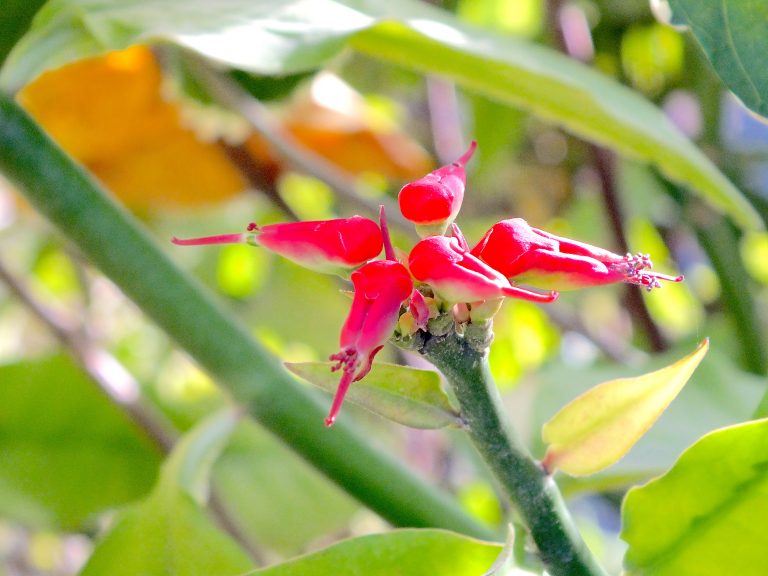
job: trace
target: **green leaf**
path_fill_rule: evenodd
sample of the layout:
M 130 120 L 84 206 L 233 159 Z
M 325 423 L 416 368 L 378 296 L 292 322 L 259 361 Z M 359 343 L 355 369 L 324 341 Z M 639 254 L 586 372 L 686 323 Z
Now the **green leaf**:
M 637 377 L 612 380 L 596 386 L 574 400 L 557 413 L 543 428 L 543 440 L 550 445 L 542 463 L 550 470 L 558 468 L 571 475 L 589 475 L 604 469 L 622 458 L 653 424 L 684 386 L 708 350 L 710 341 L 704 340 L 694 352 L 666 368 Z
M 718 335 L 716 327 L 707 325 L 700 331 L 712 334 L 712 346 L 705 362 L 697 368 L 696 375 L 683 389 L 678 397 L 624 458 L 610 468 L 591 477 L 559 479 L 565 492 L 619 489 L 660 474 L 674 464 L 682 451 L 703 435 L 715 429 L 742 422 L 750 418 L 765 389 L 765 379 L 739 370 L 734 364 L 734 352 L 728 349 L 727 340 L 734 340 L 730 332 Z M 535 375 L 536 399 L 529 433 L 536 443 L 533 447 L 534 453 L 543 454 L 546 449 L 537 433 L 550 417 L 573 398 L 588 390 L 596 383 L 616 377 L 616 365 L 584 368 L 574 372 L 573 366 L 552 362 Z M 646 363 L 633 369 L 632 375 L 645 373 L 664 367 L 682 356 L 690 347 L 691 343 L 651 359 Z
M 215 465 L 214 476 L 218 494 L 231 516 L 249 539 L 285 556 L 298 554 L 327 534 L 339 533 L 348 527 L 350 519 L 360 510 L 360 505 L 277 439 L 247 419 L 239 425 L 225 451 Z
M 114 406 L 90 379 L 67 358 L 56 356 L 0 366 L 0 514 L 38 528 L 78 529 L 90 517 L 106 509 L 122 505 L 143 495 L 151 488 L 160 460 L 160 452 L 118 408 Z
M 677 22 L 687 25 L 717 74 L 729 89 L 751 110 L 768 118 L 768 70 L 765 66 L 765 56 L 768 51 L 768 37 L 764 26 L 768 19 L 768 3 L 761 0 L 723 0 L 708 2 L 697 0 L 669 0 Z
M 0 12 L 0 65 L 2 63 L 15 44 L 25 33 L 38 9 L 44 4 L 45 0 L 3 0 L 3 8 Z
M 272 567 L 254 572 L 252 576 L 326 576 L 330 574 L 337 576 L 357 576 L 361 574 L 368 576 L 422 576 L 426 574 L 445 575 L 453 574 L 460 575 L 481 574 L 491 566 L 501 550 L 501 546 L 469 538 L 448 531 L 405 529 L 382 534 L 364 536 L 347 540 L 315 553 Z
M 207 499 L 212 466 L 226 445 L 240 417 L 237 410 L 230 408 L 213 414 L 184 437 L 175 448 L 164 465 L 161 474 L 159 488 L 169 490 L 180 490 L 188 494 L 200 505 L 204 505 Z
M 373 3 L 360 0 L 317 0 L 309 3 L 296 0 L 230 0 L 214 3 L 198 0 L 181 3 L 171 0 L 55 0 L 46 5 L 27 34 L 10 55 L 0 75 L 0 85 L 7 90 L 16 89 L 45 70 L 81 58 L 139 43 L 170 41 L 232 67 L 260 74 L 290 74 L 318 68 L 348 45 L 370 55 L 417 70 L 446 75 L 479 94 L 526 109 L 581 136 L 656 165 L 669 178 L 693 188 L 708 201 L 745 227 L 762 227 L 759 216 L 739 192 L 697 148 L 668 122 L 662 112 L 637 94 L 610 79 L 550 49 L 515 38 L 473 28 L 446 13 L 414 0 L 393 0 Z
M 460 425 L 459 415 L 442 388 L 438 373 L 431 370 L 424 370 L 386 363 L 374 363 L 370 372 L 365 378 L 351 386 L 347 395 L 347 399 L 379 415 L 404 425 L 416 428 L 430 429 Z M 285 363 L 290 371 L 323 390 L 334 393 L 338 385 L 339 375 L 330 369 L 336 364 L 332 362 Z
M 172 574 L 176 576 L 239 575 L 253 567 L 251 561 L 232 539 L 218 528 L 200 506 L 199 498 L 207 488 L 211 466 L 225 444 L 237 421 L 237 416 L 231 409 L 213 415 L 190 432 L 177 446 L 163 467 L 160 479 L 152 493 L 147 499 L 120 514 L 111 530 L 97 546 L 80 576 L 135 576 L 141 574 Z
M 745 576 L 761 576 L 765 574 L 768 533 L 765 529 L 765 519 L 768 513 L 768 461 L 768 420 L 759 420 L 722 429 L 706 435 L 682 454 L 672 469 L 663 476 L 627 493 L 622 512 L 624 524 L 622 538 L 630 545 L 624 560 L 628 576 L 677 576 L 691 574 L 699 576 L 719 576 L 726 574 Z

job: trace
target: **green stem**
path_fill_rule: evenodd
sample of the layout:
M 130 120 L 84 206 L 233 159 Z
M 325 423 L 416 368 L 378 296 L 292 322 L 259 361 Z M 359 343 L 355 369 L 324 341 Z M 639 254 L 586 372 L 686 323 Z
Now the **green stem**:
M 27 199 L 185 350 L 257 420 L 353 496 L 397 526 L 440 527 L 485 538 L 494 537 L 489 530 L 462 511 L 451 498 L 423 482 L 389 456 L 371 447 L 357 431 L 341 422 L 329 431 L 323 424 L 328 401 L 313 394 L 290 377 L 278 361 L 261 348 L 238 321 L 207 294 L 160 250 L 140 224 L 107 196 L 98 184 L 55 145 L 10 97 L 0 94 L 0 170 L 23 191 Z
M 471 439 L 517 510 L 529 530 L 549 573 L 555 576 L 597 576 L 605 574 L 589 552 L 574 525 L 552 478 L 547 476 L 531 456 L 504 417 L 500 398 L 488 367 L 487 353 L 477 352 L 462 338 L 453 333 L 442 337 L 431 337 L 421 351 L 446 376 L 456 396 Z

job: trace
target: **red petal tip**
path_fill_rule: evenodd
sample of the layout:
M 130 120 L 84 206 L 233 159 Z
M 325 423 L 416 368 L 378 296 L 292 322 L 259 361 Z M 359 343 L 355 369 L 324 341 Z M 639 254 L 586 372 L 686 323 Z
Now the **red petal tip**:
M 176 237 L 172 237 L 171 242 L 176 245 L 186 246 L 199 245 L 230 244 L 241 243 L 243 240 L 243 233 L 236 233 L 234 234 L 227 234 L 212 236 L 187 239 L 181 239 Z
M 559 296 L 559 292 L 557 291 L 551 291 L 548 296 L 549 296 L 549 300 L 548 298 L 547 302 L 551 302 L 556 300 Z
M 328 428 L 332 427 L 335 421 L 335 416 L 333 417 L 330 416 L 326 418 L 324 422 L 325 426 Z
M 477 143 L 474 139 L 470 144 L 466 152 L 454 163 L 462 167 L 466 165 L 472 157 L 477 148 Z

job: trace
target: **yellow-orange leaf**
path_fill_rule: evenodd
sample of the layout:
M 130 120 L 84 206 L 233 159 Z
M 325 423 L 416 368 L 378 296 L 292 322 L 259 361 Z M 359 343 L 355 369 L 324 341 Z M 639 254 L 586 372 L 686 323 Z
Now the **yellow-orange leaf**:
M 595 473 L 619 461 L 653 424 L 681 390 L 708 350 L 709 342 L 706 338 L 693 353 L 662 369 L 636 377 L 613 380 L 597 385 L 565 406 L 543 427 L 543 439 L 549 446 L 543 462 L 544 467 L 551 472 L 558 468 L 571 475 L 581 476 Z
M 200 138 L 189 113 L 182 119 L 179 103 L 164 98 L 162 72 L 148 47 L 136 46 L 97 57 L 79 61 L 45 73 L 24 88 L 17 98 L 24 107 L 68 153 L 81 162 L 129 207 L 140 210 L 159 207 L 205 205 L 229 199 L 246 189 L 246 181 L 218 144 Z M 378 126 L 368 118 L 368 109 L 362 96 L 338 79 L 328 83 L 329 75 L 320 75 L 308 91 L 300 91 L 286 106 L 280 119 L 283 128 L 302 144 L 351 174 L 377 173 L 388 179 L 403 181 L 421 177 L 434 167 L 431 158 L 423 148 L 395 125 Z M 243 134 L 245 146 L 268 180 L 275 181 L 284 168 L 279 158 L 258 133 Z
M 19 101 L 66 151 L 83 163 L 113 192 L 131 207 L 141 209 L 162 205 L 196 205 L 221 201 L 245 190 L 245 182 L 218 145 L 200 141 L 193 131 L 183 126 L 176 106 L 162 98 L 161 73 L 150 49 L 138 46 L 96 58 L 80 61 L 42 75 L 19 93 Z

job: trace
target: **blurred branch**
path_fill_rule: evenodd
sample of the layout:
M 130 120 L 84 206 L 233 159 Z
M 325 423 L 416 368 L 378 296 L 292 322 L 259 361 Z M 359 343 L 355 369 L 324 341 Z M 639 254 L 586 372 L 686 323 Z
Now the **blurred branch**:
M 69 352 L 85 372 L 104 394 L 126 414 L 135 425 L 147 435 L 164 454 L 170 453 L 178 437 L 178 433 L 165 416 L 142 398 L 140 385 L 123 364 L 107 351 L 89 339 L 84 331 L 80 330 L 71 322 L 33 297 L 27 286 L 9 270 L 0 257 L 0 279 L 14 296 L 44 325 Z M 215 488 L 211 492 L 209 506 L 219 525 L 239 543 L 260 566 L 266 564 L 264 553 L 248 539 L 224 506 Z
M 731 317 L 739 336 L 741 360 L 742 367 L 755 374 L 764 375 L 768 369 L 768 355 L 765 344 L 765 332 L 762 326 L 754 298 L 753 282 L 744 266 L 739 247 L 741 234 L 737 228 L 721 215 L 715 213 L 705 205 L 691 198 L 678 186 L 662 177 L 658 172 L 654 172 L 659 185 L 663 187 L 669 196 L 679 205 L 686 220 L 692 226 L 699 244 L 709 259 L 720 283 L 721 289 L 721 300 Z
M 461 116 L 459 108 L 457 91 L 455 83 L 439 76 L 429 75 L 426 79 L 427 99 L 430 118 L 430 126 L 435 149 L 439 160 L 441 164 L 449 164 L 459 157 L 466 148 L 461 127 Z
M 629 245 L 624 230 L 623 213 L 615 182 L 615 155 L 611 152 L 592 144 L 587 144 L 595 168 L 600 180 L 605 210 L 610 222 L 614 238 L 620 254 L 630 253 Z M 628 284 L 624 288 L 624 296 L 625 306 L 636 323 L 647 336 L 651 350 L 656 353 L 665 351 L 668 347 L 666 340 L 651 316 L 644 300 L 639 286 Z
M 89 340 L 84 332 L 56 312 L 46 307 L 34 298 L 28 288 L 10 272 L 4 263 L 0 259 L 0 278 L 10 291 L 56 338 L 71 354 L 106 396 L 121 408 L 138 427 L 145 432 L 161 451 L 168 452 L 175 442 L 176 434 L 172 427 L 165 419 L 163 415 L 141 399 L 139 385 L 125 367 L 113 356 Z
M 280 195 L 277 186 L 277 174 L 268 167 L 257 161 L 244 144 L 232 145 L 222 140 L 218 143 L 235 167 L 239 170 L 250 186 L 264 193 L 267 198 L 290 219 L 295 221 L 300 219 L 293 210 Z
M 577 6 L 565 7 L 562 0 L 547 0 L 547 12 L 549 27 L 555 42 L 562 52 L 582 61 L 589 61 L 594 55 L 590 30 L 586 18 Z M 610 151 L 590 143 L 585 143 L 595 170 L 598 175 L 604 206 L 619 253 L 625 254 L 630 252 L 629 246 L 624 229 L 624 220 L 620 199 L 616 188 L 615 167 L 615 155 Z M 638 286 L 626 284 L 624 298 L 625 306 L 635 322 L 645 334 L 652 352 L 662 352 L 668 348 L 665 338 L 651 316 Z
M 413 228 L 402 216 L 394 203 L 388 199 L 371 200 L 375 195 L 371 189 L 357 181 L 351 176 L 305 146 L 279 125 L 267 107 L 252 97 L 233 80 L 227 76 L 217 72 L 200 60 L 190 62 L 190 70 L 211 95 L 223 105 L 237 111 L 273 148 L 275 152 L 295 168 L 324 182 L 348 203 L 371 214 L 378 214 L 378 206 L 383 203 L 387 208 L 389 223 L 413 234 Z
M 550 320 L 562 329 L 579 334 L 586 338 L 608 358 L 622 364 L 629 365 L 637 365 L 645 358 L 644 353 L 628 344 L 615 339 L 608 338 L 592 333 L 577 316 L 558 304 L 551 304 L 542 308 Z

